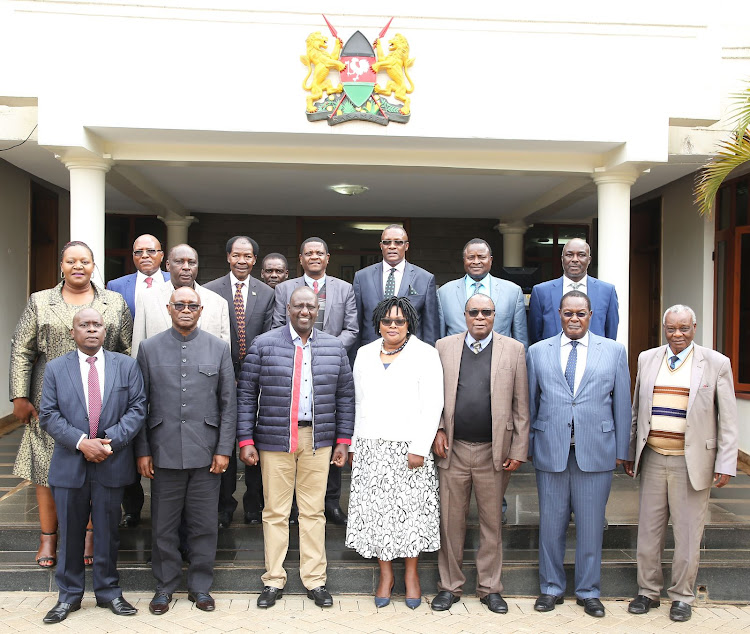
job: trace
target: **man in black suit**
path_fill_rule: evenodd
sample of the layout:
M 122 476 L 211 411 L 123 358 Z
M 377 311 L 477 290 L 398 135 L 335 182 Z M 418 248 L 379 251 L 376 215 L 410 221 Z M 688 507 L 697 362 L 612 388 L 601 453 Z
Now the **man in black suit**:
M 106 335 L 101 314 L 90 308 L 84 308 L 75 315 L 71 334 L 77 346 L 76 350 L 50 362 L 45 371 L 40 411 L 40 426 L 56 440 L 50 465 L 49 480 L 57 509 L 61 545 L 55 578 L 59 590 L 58 601 L 42 620 L 49 624 L 62 622 L 71 612 L 80 609 L 85 583 L 83 556 L 86 525 L 91 514 L 95 528 L 93 582 L 98 607 L 108 607 L 115 615 L 128 616 L 136 614 L 137 610 L 123 598 L 116 565 L 119 542 L 118 524 L 124 487 L 135 479 L 135 465 L 132 442 L 145 421 L 146 400 L 142 375 L 135 360 L 127 356 L 101 349 Z
M 288 262 L 285 256 L 280 253 L 273 252 L 268 254 L 263 258 L 260 276 L 263 282 L 273 289 L 279 284 L 287 280 L 289 275 L 288 270 Z
M 274 291 L 269 287 L 249 275 L 256 261 L 259 249 L 257 242 L 247 236 L 233 236 L 226 244 L 227 260 L 230 270 L 228 274 L 203 285 L 208 289 L 220 295 L 228 304 L 231 326 L 231 347 L 235 378 L 239 377 L 241 364 L 253 340 L 257 335 L 270 329 L 274 304 Z M 259 464 L 254 466 L 245 466 L 246 491 L 243 497 L 244 518 L 246 523 L 260 523 L 263 503 L 261 468 Z M 218 511 L 219 528 L 229 528 L 237 503 L 233 495 L 237 484 L 236 448 L 232 453 L 227 471 L 222 474 Z

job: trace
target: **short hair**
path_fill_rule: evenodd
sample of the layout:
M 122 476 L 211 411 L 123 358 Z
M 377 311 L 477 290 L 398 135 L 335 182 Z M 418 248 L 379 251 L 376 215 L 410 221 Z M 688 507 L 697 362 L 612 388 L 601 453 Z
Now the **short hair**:
M 300 255 L 304 254 L 304 249 L 307 244 L 312 242 L 321 243 L 325 250 L 326 254 L 329 254 L 329 249 L 327 244 L 322 238 L 313 236 L 308 238 L 303 241 L 300 247 Z
M 266 255 L 263 259 L 262 264 L 262 268 L 265 268 L 267 260 L 272 259 L 279 259 L 284 263 L 284 267 L 288 270 L 288 263 L 287 259 L 282 253 L 273 252 Z
M 676 304 L 666 309 L 666 310 L 663 316 L 662 325 L 664 326 L 666 322 L 666 318 L 669 313 L 675 313 L 688 312 L 690 315 L 692 320 L 692 324 L 696 326 L 697 322 L 696 315 L 693 309 L 686 305 Z
M 202 305 L 201 297 L 198 293 L 193 287 L 187 286 L 180 286 L 182 287 L 175 288 L 170 295 L 169 300 L 170 303 L 174 302 L 174 297 L 176 293 L 183 290 L 187 290 L 191 292 L 196 296 L 198 304 Z
M 372 321 L 375 332 L 379 332 L 380 321 L 388 316 L 393 307 L 400 309 L 408 325 L 408 333 L 415 334 L 419 324 L 419 315 L 411 303 L 406 297 L 398 296 L 394 296 L 380 301 L 373 311 Z
M 588 311 L 591 312 L 591 303 L 590 299 L 587 294 L 581 291 L 577 290 L 572 290 L 563 295 L 560 302 L 559 309 L 562 310 L 562 306 L 566 298 L 583 298 L 586 300 Z
M 303 284 L 302 286 L 298 286 L 291 294 L 289 298 L 288 303 L 290 306 L 295 297 L 301 294 L 310 294 L 315 299 L 315 303 L 319 305 L 318 299 L 318 295 L 314 292 L 312 288 L 308 286 Z
M 253 249 L 253 255 L 257 258 L 259 254 L 259 246 L 257 242 L 253 239 L 248 236 L 242 235 L 234 236 L 227 241 L 226 246 L 226 253 L 230 254 L 233 248 L 235 242 L 239 240 L 243 240 L 249 242 Z
M 495 304 L 493 300 L 492 300 L 490 296 L 483 293 L 474 293 L 476 294 L 470 296 L 467 300 L 464 306 L 464 311 L 466 311 L 468 306 L 468 304 L 473 298 L 478 297 L 485 298 L 489 300 L 492 305 L 493 311 L 495 308 Z
M 70 241 L 64 245 L 61 251 L 60 258 L 61 263 L 64 260 L 66 251 L 70 248 L 77 246 L 83 247 L 89 252 L 92 262 L 94 261 L 94 255 L 92 249 L 85 243 L 81 241 Z
M 385 227 L 381 233 L 381 240 L 382 238 L 382 233 L 390 229 L 398 229 L 402 231 L 406 237 L 406 241 L 408 241 L 408 234 L 404 226 L 400 224 L 395 223 L 389 225 Z
M 486 246 L 489 251 L 489 255 L 492 256 L 492 249 L 489 244 L 489 243 L 484 240 L 480 238 L 473 238 L 467 242 L 463 248 L 462 254 L 465 255 L 467 250 L 469 246 L 476 244 L 480 244 Z
M 170 249 L 167 257 L 170 262 L 173 257 L 174 252 L 179 248 L 186 247 L 192 250 L 195 255 L 196 262 L 200 261 L 199 260 L 198 254 L 196 249 L 189 245 L 185 243 L 179 244 L 174 246 Z

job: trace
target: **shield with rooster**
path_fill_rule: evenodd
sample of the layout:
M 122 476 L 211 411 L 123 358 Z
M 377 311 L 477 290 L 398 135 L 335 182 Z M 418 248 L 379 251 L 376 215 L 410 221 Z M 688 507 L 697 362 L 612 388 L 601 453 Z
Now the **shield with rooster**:
M 362 106 L 372 94 L 376 81 L 376 73 L 372 70 L 372 66 L 376 61 L 376 56 L 371 44 L 363 34 L 358 30 L 346 42 L 341 52 L 340 59 L 345 65 L 345 69 L 340 71 L 340 78 L 346 95 L 356 107 Z

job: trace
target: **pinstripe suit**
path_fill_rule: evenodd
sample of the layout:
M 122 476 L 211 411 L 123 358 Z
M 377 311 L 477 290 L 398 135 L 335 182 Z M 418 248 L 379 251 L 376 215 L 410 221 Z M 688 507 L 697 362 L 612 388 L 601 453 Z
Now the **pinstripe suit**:
M 617 459 L 627 460 L 629 451 L 630 419 L 630 382 L 625 349 L 617 342 L 589 333 L 589 344 L 585 370 L 575 394 L 571 393 L 561 368 L 560 356 L 561 338 L 559 334 L 530 346 L 527 357 L 531 423 L 529 452 L 536 470 L 540 509 L 540 537 L 539 552 L 541 593 L 564 596 L 566 583 L 563 561 L 565 550 L 565 536 L 571 508 L 575 514 L 576 528 L 575 595 L 582 599 L 600 596 L 601 551 L 605 508 Z M 575 425 L 575 447 L 571 446 L 571 424 Z

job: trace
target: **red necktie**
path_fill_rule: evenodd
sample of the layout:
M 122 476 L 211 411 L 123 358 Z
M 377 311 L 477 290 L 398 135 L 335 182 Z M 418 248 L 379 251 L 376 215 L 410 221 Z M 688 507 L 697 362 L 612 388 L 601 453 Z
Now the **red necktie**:
M 244 282 L 237 282 L 236 285 L 237 289 L 233 301 L 236 316 L 238 335 L 239 355 L 240 363 L 245 357 L 247 352 L 246 345 L 245 314 L 245 310 L 244 301 L 242 293 Z
M 153 280 L 153 277 L 146 277 L 144 281 L 145 281 L 148 290 L 149 289 L 152 287 Z
M 315 294 L 317 295 L 319 291 L 318 283 L 317 280 L 314 280 L 313 283 L 313 289 Z
M 98 373 L 95 366 L 97 358 L 92 356 L 85 360 L 90 364 L 90 368 L 88 376 L 88 403 L 90 430 L 89 438 L 97 438 L 100 417 L 102 405 L 102 401 Z

